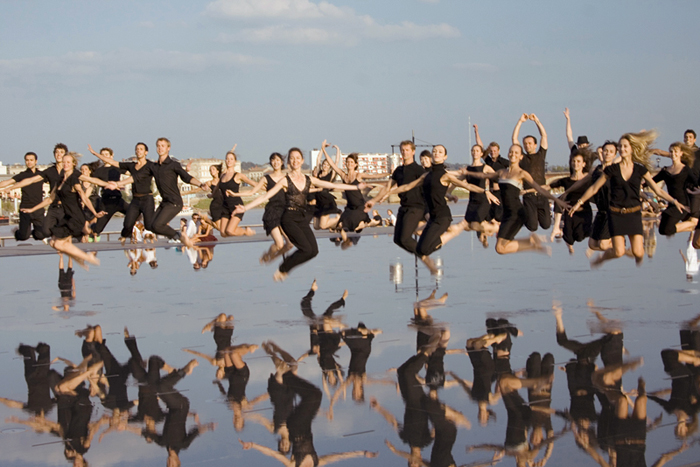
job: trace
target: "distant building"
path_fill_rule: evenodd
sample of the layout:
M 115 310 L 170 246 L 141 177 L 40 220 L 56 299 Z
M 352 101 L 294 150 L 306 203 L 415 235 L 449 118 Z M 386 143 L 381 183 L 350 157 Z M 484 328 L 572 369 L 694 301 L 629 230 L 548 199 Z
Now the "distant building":
M 390 160 L 391 155 L 384 153 L 385 154 L 375 153 L 358 153 L 359 172 L 364 173 L 376 174 L 389 173 L 393 170 Z M 322 153 L 320 150 L 315 149 L 310 152 L 311 168 L 315 167 L 318 159 Z M 345 169 L 345 161 L 348 154 L 341 153 L 341 169 Z M 335 157 L 333 153 L 328 155 L 332 157 Z

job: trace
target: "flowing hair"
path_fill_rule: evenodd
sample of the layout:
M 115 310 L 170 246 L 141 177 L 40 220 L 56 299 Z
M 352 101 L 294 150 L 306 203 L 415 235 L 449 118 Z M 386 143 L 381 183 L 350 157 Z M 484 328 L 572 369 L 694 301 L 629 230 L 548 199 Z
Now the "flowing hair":
M 686 166 L 691 167 L 693 166 L 695 159 L 695 151 L 689 146 L 681 142 L 674 142 L 668 147 L 670 152 L 674 147 L 678 147 L 682 153 L 681 160 Z
M 629 142 L 632 148 L 632 161 L 644 165 L 647 169 L 651 169 L 651 158 L 652 152 L 650 147 L 658 136 L 658 132 L 655 130 L 646 130 L 638 133 L 626 133 L 621 136 L 620 140 L 625 139 Z

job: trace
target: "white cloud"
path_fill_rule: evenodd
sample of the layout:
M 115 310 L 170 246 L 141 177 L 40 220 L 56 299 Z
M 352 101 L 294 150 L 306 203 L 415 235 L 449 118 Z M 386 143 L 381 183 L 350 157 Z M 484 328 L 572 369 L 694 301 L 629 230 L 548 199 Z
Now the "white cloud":
M 314 3 L 308 0 L 216 0 L 205 7 L 205 14 L 215 18 L 268 18 L 273 17 L 295 19 L 339 18 L 351 14 L 352 10 L 338 7 L 324 1 Z
M 12 79 L 22 79 L 43 76 L 84 77 L 102 75 L 108 75 L 113 77 L 154 74 L 164 72 L 198 73 L 215 69 L 222 69 L 268 64 L 267 60 L 247 55 L 225 52 L 192 53 L 186 52 L 156 50 L 139 52 L 126 50 L 104 53 L 90 51 L 73 52 L 60 56 L 50 56 L 0 60 L 0 81 Z
M 222 34 L 218 39 L 223 42 L 275 43 L 292 44 L 298 45 L 301 44 L 320 44 L 347 43 L 348 39 L 344 37 L 336 31 L 320 28 L 306 27 L 291 27 L 279 25 L 257 28 L 244 29 L 235 34 Z
M 220 34 L 219 40 L 226 42 L 277 43 L 283 44 L 354 45 L 363 39 L 388 41 L 407 40 L 422 40 L 436 38 L 455 38 L 461 35 L 457 28 L 445 23 L 421 25 L 408 21 L 392 24 L 381 24 L 369 15 L 360 15 L 350 8 L 344 7 L 337 7 L 325 1 L 315 3 L 310 0 L 216 0 L 207 6 L 204 13 L 210 17 L 234 20 L 257 18 L 273 23 L 254 28 L 249 28 L 230 33 Z M 320 18 L 324 21 L 315 21 Z

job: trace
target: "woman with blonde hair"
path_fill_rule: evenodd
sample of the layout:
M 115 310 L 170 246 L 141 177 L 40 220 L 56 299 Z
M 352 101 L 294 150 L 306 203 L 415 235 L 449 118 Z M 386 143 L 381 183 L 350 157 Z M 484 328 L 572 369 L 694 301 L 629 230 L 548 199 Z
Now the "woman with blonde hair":
M 102 217 L 104 212 L 96 212 L 92 203 L 83 189 L 81 181 L 87 181 L 102 186 L 108 185 L 101 180 L 91 178 L 81 174 L 76 168 L 78 164 L 76 153 L 71 152 L 63 156 L 61 163 L 62 168 L 61 174 L 61 181 L 43 202 L 29 209 L 23 209 L 23 212 L 30 213 L 48 206 L 57 198 L 61 203 L 64 211 L 64 216 L 51 230 L 51 239 L 48 244 L 61 253 L 65 253 L 72 258 L 82 266 L 87 268 L 86 263 L 96 265 L 100 264 L 95 252 L 86 252 L 71 243 L 73 237 L 79 238 L 86 234 L 86 222 L 81 203 L 97 218 Z
M 644 244 L 642 218 L 642 203 L 640 197 L 642 179 L 660 197 L 676 205 L 679 211 L 689 211 L 682 203 L 660 189 L 649 173 L 648 168 L 650 164 L 650 146 L 657 137 L 657 132 L 652 130 L 635 133 L 626 133 L 619 139 L 618 148 L 621 160 L 605 168 L 602 175 L 597 180 L 570 209 L 569 215 L 572 215 L 610 179 L 610 201 L 608 219 L 612 242 L 612 248 L 608 249 L 591 262 L 591 266 L 597 266 L 608 260 L 618 258 L 626 254 L 625 236 L 630 239 L 631 251 L 639 266 L 643 260 L 644 252 Z

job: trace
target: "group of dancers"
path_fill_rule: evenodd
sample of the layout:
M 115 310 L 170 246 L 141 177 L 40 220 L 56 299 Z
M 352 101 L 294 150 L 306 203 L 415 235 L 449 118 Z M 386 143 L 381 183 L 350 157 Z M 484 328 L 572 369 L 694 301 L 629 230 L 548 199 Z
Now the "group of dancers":
M 383 333 L 360 322 L 352 328 L 336 313 L 346 305 L 347 290 L 320 315 L 313 312 L 313 300 L 318 288 L 316 280 L 301 301 L 301 311 L 309 327 L 309 350 L 296 358 L 270 339 L 259 344 L 233 344 L 234 316 L 221 313 L 203 327 L 201 333 L 212 333 L 215 349 L 213 355 L 188 346 L 182 350 L 196 357 L 177 370 L 157 355 L 144 360 L 135 338 L 125 327 L 124 342 L 130 357 L 123 364 L 108 345 L 99 325 L 80 330 L 82 363 L 76 364 L 65 358 L 51 358 L 50 346 L 42 341 L 33 347 L 21 343 L 17 352 L 24 357 L 24 372 L 28 390 L 27 402 L 0 397 L 0 403 L 30 413 L 30 418 L 10 417 L 6 422 L 25 425 L 40 433 L 50 433 L 63 439 L 65 457 L 81 466 L 96 436 L 99 442 L 111 432 L 127 431 L 167 449 L 168 465 L 179 465 L 179 455 L 200 435 L 217 427 L 215 423 L 202 423 L 190 408 L 190 399 L 175 388 L 177 382 L 194 371 L 200 359 L 214 367 L 214 394 L 220 393 L 231 412 L 233 429 L 242 437 L 248 422 L 264 426 L 276 440 L 276 447 L 268 447 L 265 442 L 241 441 L 241 446 L 274 458 L 286 466 L 320 466 L 355 457 L 377 457 L 378 452 L 359 450 L 320 455 L 317 450 L 312 428 L 315 417 L 322 412 L 331 424 L 336 417 L 334 409 L 349 389 L 354 404 L 365 405 L 394 429 L 406 450 L 387 439 L 385 443 L 391 453 L 407 460 L 410 465 L 457 466 L 453 452 L 459 430 L 473 428 L 463 410 L 468 399 L 475 405 L 478 423 L 484 428 L 496 418 L 494 407 L 503 401 L 507 415 L 505 442 L 466 446 L 466 452 L 493 451 L 492 457 L 469 465 L 494 465 L 506 457 L 513 457 L 517 466 L 546 465 L 559 439 L 572 435 L 578 448 L 601 466 L 647 466 L 645 457 L 647 433 L 661 424 L 661 415 L 649 423 L 647 401 L 652 399 L 671 417 L 678 443 L 653 463 L 659 467 L 694 444 L 700 408 L 700 316 L 681 325 L 679 345 L 661 350 L 661 358 L 672 387 L 649 392 L 641 376 L 635 390 L 622 387 L 622 375 L 643 365 L 642 358 L 624 358 L 623 323 L 607 318 L 592 302 L 588 306 L 597 319 L 590 332 L 603 335 L 589 342 L 580 342 L 567 337 L 561 304 L 553 303 L 557 344 L 574 355 L 559 367 L 565 373 L 571 405 L 558 407 L 552 397 L 557 361 L 551 352 L 531 352 L 523 369 L 511 368 L 513 340 L 523 334 L 513 322 L 495 317 L 486 319 L 486 331 L 468 339 L 464 347 L 450 348 L 450 325 L 432 318 L 431 311 L 446 304 L 447 293 L 438 298 L 435 292 L 414 304 L 409 327 L 417 333 L 415 347 L 403 364 L 399 358 L 396 370 L 368 373 L 367 366 L 376 337 Z M 260 348 L 270 357 L 274 369 L 267 380 L 267 391 L 250 398 L 246 393 L 251 371 L 245 358 Z M 394 391 L 367 391 L 370 385 L 394 386 L 406 405 L 402 421 L 391 413 L 385 399 Z M 446 355 L 466 355 L 473 369 L 472 381 L 447 366 Z M 443 402 L 439 393 L 450 387 L 462 388 L 466 394 L 461 410 Z M 322 372 L 316 385 L 298 374 L 303 360 L 313 357 Z M 93 421 L 93 400 L 105 407 L 105 415 Z M 340 364 L 338 354 L 344 345 L 350 352 L 348 363 Z M 258 405 L 269 399 L 272 415 L 266 418 Z M 139 383 L 137 400 L 129 389 L 130 378 Z M 51 367 L 60 361 L 66 365 L 63 375 Z M 555 430 L 552 416 L 560 418 L 562 428 Z M 58 407 L 56 422 L 49 415 L 54 407 Z M 432 444 L 429 459 L 421 452 Z M 527 389 L 527 402 L 518 391 Z M 186 424 L 189 417 L 194 416 L 194 424 Z M 596 364 L 600 355 L 603 366 Z
M 592 261 L 593 267 L 628 254 L 641 264 L 644 253 L 642 215 L 647 193 L 641 189 L 643 184 L 668 205 L 661 216 L 659 231 L 664 235 L 695 231 L 700 213 L 700 168 L 694 130 L 686 130 L 683 142 L 672 143 L 668 152 L 652 148 L 657 132 L 626 133 L 616 141 L 608 140 L 594 152 L 585 135 L 574 142 L 569 110 L 565 109 L 566 135 L 570 150 L 570 175 L 548 183 L 544 175 L 549 136 L 536 114 L 522 114 L 515 125 L 507 160 L 500 156 L 500 145 L 493 141 L 485 149 L 476 124 L 474 128 L 477 143 L 471 148 L 472 165 L 453 171 L 446 169 L 447 147 L 439 144 L 421 154 L 421 165 L 415 160 L 415 144 L 404 140 L 400 146 L 402 164 L 390 174 L 368 174 L 360 171 L 357 153 L 348 154 L 341 169 L 341 153 L 337 145 L 335 160 L 328 155 L 326 140 L 312 175 L 303 174 L 304 153 L 298 148 L 291 148 L 285 157 L 275 151 L 269 158 L 271 171 L 256 183 L 235 170 L 236 160 L 235 147 L 226 154 L 225 164 L 211 167 L 212 180 L 204 184 L 190 175 L 182 165 L 169 157 L 170 143 L 166 138 L 157 139 L 158 162 L 148 161 L 146 143 L 136 144 L 136 162 L 115 162 L 110 148 L 91 152 L 105 164 L 102 168 L 78 174 L 76 156 L 60 143 L 54 149 L 56 164 L 37 174 L 35 153 L 26 154 L 27 170 L 0 185 L 0 190 L 24 189 L 17 240 L 27 239 L 34 224 L 34 238 L 51 237 L 50 245 L 81 263 L 99 264 L 95 255 L 72 245 L 71 238 L 100 232 L 114 213 L 121 211 L 126 215 L 121 240 L 127 239 L 140 216 L 146 229 L 192 248 L 193 242 L 185 230 L 172 229 L 168 224 L 183 207 L 177 178 L 211 193 L 210 213 L 201 220 L 224 236 L 254 235 L 253 229 L 239 225 L 246 211 L 266 202 L 263 227 L 274 243 L 261 259 L 265 264 L 280 256 L 284 258 L 273 278 L 283 281 L 291 270 L 318 255 L 318 246 L 311 226 L 338 232 L 344 242 L 348 241 L 348 233 L 381 224 L 380 216 L 367 213 L 393 194 L 401 199 L 394 226 L 394 243 L 417 257 L 434 273 L 438 271 L 429 256 L 464 231 L 475 231 L 486 248 L 490 236 L 496 235 L 496 253 L 505 254 L 533 251 L 551 254 L 551 248 L 544 244 L 546 238 L 534 232 L 552 226 L 551 202 L 555 209 L 552 237 L 561 235 L 573 255 L 574 244 L 588 239 L 588 252 L 601 251 Z M 469 190 L 469 203 L 463 221 L 453 224 L 448 201 L 457 187 Z M 672 164 L 651 177 L 651 158 L 654 154 L 671 158 Z M 102 187 L 100 206 L 97 210 L 82 184 L 94 184 Z M 519 141 L 521 126 L 529 121 L 535 123 L 541 139 L 529 134 Z M 39 203 L 36 191 L 45 180 L 50 184 L 51 196 Z M 124 202 L 118 190 L 131 183 L 133 198 L 130 204 Z M 345 191 L 346 207 L 341 212 L 331 191 Z M 150 183 L 155 179 L 162 201 L 156 210 Z M 242 198 L 264 190 L 265 194 L 244 205 Z M 515 238 L 524 226 L 532 233 L 527 238 Z M 374 186 L 380 188 L 372 200 L 364 198 Z M 700 234 L 695 233 L 692 245 L 700 248 Z M 590 202 L 597 204 L 597 213 L 594 219 Z M 38 213 L 49 206 L 45 219 Z M 558 197 L 551 190 L 565 190 Z

